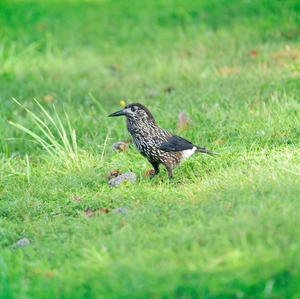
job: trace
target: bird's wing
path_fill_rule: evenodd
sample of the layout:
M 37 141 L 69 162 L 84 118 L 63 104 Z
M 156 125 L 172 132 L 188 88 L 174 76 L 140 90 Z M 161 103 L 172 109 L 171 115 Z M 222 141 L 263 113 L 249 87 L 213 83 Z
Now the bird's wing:
M 185 139 L 179 136 L 173 135 L 174 136 L 170 136 L 170 137 L 167 141 L 162 143 L 159 148 L 162 150 L 167 151 L 181 151 L 191 149 L 195 146 L 192 143 Z

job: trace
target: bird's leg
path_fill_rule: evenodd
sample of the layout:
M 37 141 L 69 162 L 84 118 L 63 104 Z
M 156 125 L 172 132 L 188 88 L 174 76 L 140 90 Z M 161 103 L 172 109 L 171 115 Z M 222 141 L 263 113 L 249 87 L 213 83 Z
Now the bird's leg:
M 160 163 L 152 161 L 149 161 L 152 165 L 154 169 L 154 174 L 151 175 L 151 177 L 153 177 L 159 173 L 159 165 Z
M 166 170 L 167 170 L 169 179 L 173 178 L 173 167 L 170 165 L 165 164 Z

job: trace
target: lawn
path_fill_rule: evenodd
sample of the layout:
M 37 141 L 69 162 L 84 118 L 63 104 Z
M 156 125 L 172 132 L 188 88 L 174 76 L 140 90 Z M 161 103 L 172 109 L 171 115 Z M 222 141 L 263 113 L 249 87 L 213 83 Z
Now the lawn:
M 300 5 L 298 0 L 230 0 L 173 1 L 109 0 L 79 1 L 1 0 L 0 8 L 0 298 L 210 298 L 300 298 L 300 204 Z M 143 103 L 151 110 L 161 126 L 220 154 L 215 157 L 195 155 L 176 169 L 173 180 L 168 180 L 165 169 L 152 181 L 145 175 L 151 166 L 131 144 L 126 152 L 115 152 L 112 143 L 130 138 L 123 118 L 107 118 L 108 114 L 119 109 L 122 101 Z M 114 188 L 108 187 L 108 174 L 113 170 L 136 172 L 138 182 Z M 177 125 L 179 112 L 185 112 L 191 122 L 186 130 L 180 130 Z M 18 247 L 17 241 L 26 238 L 29 243 Z

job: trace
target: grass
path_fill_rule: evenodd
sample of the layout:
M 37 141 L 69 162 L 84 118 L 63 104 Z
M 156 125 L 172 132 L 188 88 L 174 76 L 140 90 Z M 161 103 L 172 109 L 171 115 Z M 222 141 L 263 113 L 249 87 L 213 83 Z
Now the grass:
M 300 104 L 299 100 L 300 84 L 300 7 L 298 1 L 237 0 L 165 1 L 25 1 L 9 0 L 0 3 L 0 262 L 0 298 L 11 298 L 300 298 L 299 220 L 300 168 Z M 168 181 L 165 170 L 153 181 L 143 175 L 151 167 L 132 145 L 125 153 L 116 153 L 111 146 L 115 141 L 129 139 L 124 119 L 109 119 L 106 115 L 118 109 L 120 100 L 142 102 L 150 108 L 160 125 L 221 154 L 214 158 L 198 155 L 186 161 L 176 169 L 174 181 Z M 138 179 L 136 184 L 109 189 L 106 175 L 113 169 L 136 172 Z M 176 127 L 177 116 L 183 110 L 192 120 L 189 130 L 179 131 Z M 30 246 L 17 249 L 14 244 L 21 238 L 30 239 Z M 110 212 L 105 214 L 101 208 L 108 208 Z M 89 218 L 87 211 L 94 211 Z

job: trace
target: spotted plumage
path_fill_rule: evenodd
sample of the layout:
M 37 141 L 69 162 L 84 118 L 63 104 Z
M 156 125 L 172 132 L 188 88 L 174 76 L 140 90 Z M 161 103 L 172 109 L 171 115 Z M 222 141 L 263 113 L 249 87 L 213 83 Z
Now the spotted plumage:
M 169 177 L 173 177 L 173 170 L 183 159 L 187 158 L 197 152 L 212 154 L 211 152 L 204 148 L 195 145 L 183 138 L 172 134 L 157 125 L 153 116 L 147 108 L 141 104 L 137 103 L 133 103 L 128 105 L 123 109 L 109 115 L 110 117 L 123 115 L 126 116 L 127 122 L 127 128 L 133 139 L 133 142 L 141 154 L 147 158 L 154 168 L 154 175 L 159 174 L 159 165 L 162 164 L 166 167 Z

